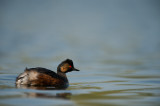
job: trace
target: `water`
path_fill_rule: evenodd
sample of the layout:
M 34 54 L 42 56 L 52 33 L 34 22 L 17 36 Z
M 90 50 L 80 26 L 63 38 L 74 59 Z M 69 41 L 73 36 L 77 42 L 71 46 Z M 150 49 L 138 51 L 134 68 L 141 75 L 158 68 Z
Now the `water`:
M 155 0 L 144 0 L 138 1 L 124 0 L 118 1 L 120 0 L 82 0 L 78 1 L 66 0 L 53 1 L 49 0 L 41 1 L 6 1 L 1 0 L 0 5 L 1 19 L 0 30 L 0 106 L 26 106 L 30 105 L 45 106 L 43 105 L 50 106 L 52 105 L 57 106 L 106 106 L 160 106 L 160 92 L 160 35 L 160 21 L 159 6 L 160 2 Z M 76 68 L 80 69 L 80 71 L 67 74 L 70 84 L 68 88 L 64 90 L 57 90 L 50 88 L 38 88 L 34 87 L 26 88 L 15 88 L 15 80 L 19 73 L 23 72 L 26 67 L 44 67 L 50 69 L 56 70 L 57 65 L 66 58 L 71 58 L 74 62 Z

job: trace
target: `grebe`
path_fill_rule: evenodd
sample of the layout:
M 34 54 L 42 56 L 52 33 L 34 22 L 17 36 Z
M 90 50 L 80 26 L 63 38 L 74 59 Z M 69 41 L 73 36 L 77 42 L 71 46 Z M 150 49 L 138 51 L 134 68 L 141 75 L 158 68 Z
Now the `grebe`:
M 69 84 L 66 74 L 68 72 L 75 71 L 79 71 L 78 69 L 74 68 L 74 65 L 72 60 L 68 59 L 67 59 L 63 61 L 58 65 L 57 69 L 57 73 L 54 72 L 48 69 L 39 67 L 35 68 L 26 68 L 24 72 L 19 75 L 16 79 L 16 86 L 22 86 L 20 85 L 31 86 L 43 86 L 47 87 L 49 86 L 57 88 L 66 88 L 70 85 Z

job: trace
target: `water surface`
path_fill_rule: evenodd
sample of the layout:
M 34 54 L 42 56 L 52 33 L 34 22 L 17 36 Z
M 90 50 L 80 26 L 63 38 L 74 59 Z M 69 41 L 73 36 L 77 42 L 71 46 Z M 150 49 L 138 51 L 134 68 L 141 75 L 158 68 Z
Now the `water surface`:
M 17 88 L 15 86 L 15 78 L 17 77 L 18 73 L 17 74 L 5 72 L 5 69 L 1 69 L 0 80 L 0 105 L 13 105 L 17 106 L 24 105 L 62 105 L 67 106 L 72 105 L 70 106 L 79 105 L 91 105 L 95 106 L 100 105 L 121 106 L 119 105 L 126 106 L 130 105 L 133 106 L 141 105 L 148 106 L 158 106 L 160 98 L 160 74 L 159 67 L 153 68 L 148 69 L 143 63 L 139 64 L 132 64 L 135 62 L 119 64 L 115 62 L 116 63 L 108 62 L 97 62 L 97 66 L 91 65 L 85 66 L 85 68 L 82 68 L 80 72 L 76 72 L 68 73 L 69 80 L 71 85 L 65 90 L 57 90 L 50 88 L 39 88 L 34 87 L 26 88 L 27 87 Z M 77 65 L 82 67 L 81 62 L 76 62 L 80 65 Z M 24 70 L 19 70 L 20 72 Z M 15 68 L 14 71 L 17 71 Z M 21 63 L 16 63 L 19 64 Z

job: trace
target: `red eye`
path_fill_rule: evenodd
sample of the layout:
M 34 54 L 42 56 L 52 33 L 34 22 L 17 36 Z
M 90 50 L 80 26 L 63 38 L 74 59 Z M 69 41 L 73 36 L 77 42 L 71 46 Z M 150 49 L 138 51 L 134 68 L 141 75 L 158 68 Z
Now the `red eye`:
M 72 66 L 69 66 L 69 68 L 72 68 Z

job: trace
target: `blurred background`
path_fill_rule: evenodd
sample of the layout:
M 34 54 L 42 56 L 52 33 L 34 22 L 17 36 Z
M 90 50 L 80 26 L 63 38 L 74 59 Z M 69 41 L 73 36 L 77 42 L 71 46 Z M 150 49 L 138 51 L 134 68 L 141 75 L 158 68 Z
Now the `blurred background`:
M 99 76 L 98 78 L 102 78 L 104 80 L 111 80 L 106 78 L 110 69 L 110 74 L 115 75 L 115 72 L 122 72 L 128 70 L 134 70 L 136 74 L 133 75 L 149 75 L 151 71 L 155 74 L 151 77 L 155 77 L 159 73 L 160 67 L 160 0 L 0 0 L 0 69 L 0 73 L 7 74 L 17 74 L 23 71 L 24 67 L 35 67 L 40 66 L 56 70 L 56 66 L 62 61 L 67 58 L 73 59 L 76 67 L 82 70 L 79 75 L 82 75 L 77 80 L 73 78 L 72 82 L 76 83 L 79 81 L 91 81 L 95 80 L 94 75 L 107 73 L 107 75 L 103 77 Z M 92 78 L 83 78 L 84 74 L 92 75 Z M 78 74 L 73 72 L 73 76 Z M 140 69 L 142 73 L 138 73 Z M 141 79 L 143 77 L 137 77 Z
M 46 59 L 48 58 L 53 60 L 57 59 L 59 61 L 65 58 L 72 58 L 73 60 L 85 62 L 96 61 L 107 61 L 107 59 L 112 58 L 117 59 L 121 58 L 122 60 L 142 58 L 150 56 L 155 58 L 160 57 L 160 4 L 159 0 L 140 0 L 142 1 L 134 0 L 76 0 L 20 0 L 16 0 L 12 1 L 6 0 L 0 0 L 0 54 L 2 60 L 6 57 L 9 57 L 9 61 L 14 63 L 15 59 L 20 61 L 20 60 L 25 58 L 34 60 L 35 58 L 42 59 Z

